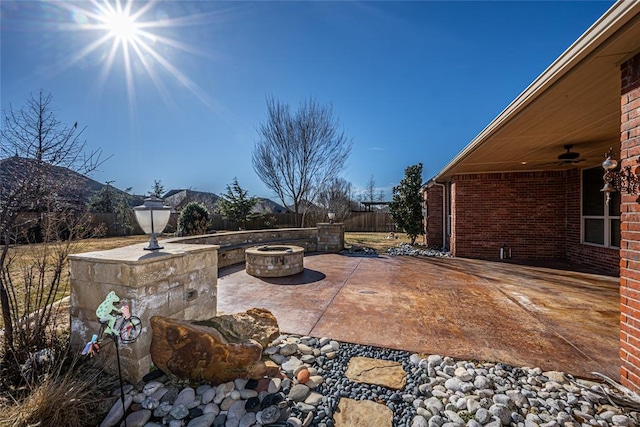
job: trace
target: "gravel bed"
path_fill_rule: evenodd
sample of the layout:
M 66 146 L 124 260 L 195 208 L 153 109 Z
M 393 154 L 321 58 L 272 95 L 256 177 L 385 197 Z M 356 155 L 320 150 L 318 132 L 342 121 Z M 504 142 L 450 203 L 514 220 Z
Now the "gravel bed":
M 407 243 L 402 243 L 395 247 L 387 249 L 387 254 L 394 256 L 402 256 L 425 257 L 452 257 L 451 253 L 447 251 L 444 251 L 439 248 L 418 249 Z
M 394 427 L 624 427 L 640 426 L 639 412 L 617 408 L 603 395 L 602 390 L 619 397 L 621 393 L 609 389 L 606 384 L 577 379 L 556 371 L 544 372 L 539 368 L 515 367 L 502 363 L 464 361 L 438 355 L 419 355 L 404 351 L 338 342 L 331 339 L 283 335 L 262 353 L 280 366 L 284 378 L 267 378 L 257 381 L 238 380 L 215 386 L 203 384 L 195 388 L 175 385 L 161 372 L 155 371 L 140 384 L 126 386 L 127 426 L 132 427 L 184 426 L 193 427 L 251 427 L 265 425 L 276 427 L 335 427 L 333 417 L 341 398 L 374 401 L 392 410 Z M 400 363 L 406 374 L 406 386 L 399 391 L 376 385 L 353 382 L 345 376 L 350 359 L 357 356 Z M 122 418 L 121 401 L 117 400 L 101 426 L 108 427 L 119 425 Z

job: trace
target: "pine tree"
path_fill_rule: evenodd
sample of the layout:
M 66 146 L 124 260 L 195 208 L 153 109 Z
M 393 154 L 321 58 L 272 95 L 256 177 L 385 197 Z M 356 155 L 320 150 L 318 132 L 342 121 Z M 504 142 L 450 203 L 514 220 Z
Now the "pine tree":
M 240 187 L 236 178 L 234 177 L 232 184 L 226 186 L 226 194 L 220 196 L 220 198 L 217 202 L 217 207 L 221 214 L 233 222 L 241 225 L 241 229 L 245 229 L 247 222 L 250 218 L 253 207 L 257 204 L 258 200 L 256 197 L 248 197 L 248 192 Z

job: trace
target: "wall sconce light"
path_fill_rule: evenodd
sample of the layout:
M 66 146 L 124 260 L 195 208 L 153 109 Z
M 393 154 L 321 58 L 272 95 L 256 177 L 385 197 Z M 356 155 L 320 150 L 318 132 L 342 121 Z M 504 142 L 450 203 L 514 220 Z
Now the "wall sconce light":
M 602 164 L 602 166 L 605 171 L 603 177 L 604 185 L 601 191 L 605 193 L 605 200 L 608 205 L 610 198 L 610 193 L 617 191 L 622 193 L 638 195 L 639 194 L 640 186 L 640 176 L 638 176 L 638 166 L 632 171 L 632 166 L 627 166 L 618 171 L 614 171 L 618 165 L 618 163 L 615 159 L 612 148 L 605 155 L 606 157 Z M 640 156 L 636 161 L 640 164 Z
M 158 245 L 157 236 L 160 235 L 166 226 L 169 220 L 171 211 L 171 207 L 163 205 L 163 200 L 151 195 L 150 198 L 145 199 L 143 205 L 134 207 L 135 216 L 138 223 L 145 233 L 151 236 L 148 246 L 143 249 L 148 250 L 155 250 L 162 249 L 164 248 Z
M 333 224 L 335 216 L 335 213 L 330 211 L 327 215 L 328 215 L 329 220 L 330 224 Z

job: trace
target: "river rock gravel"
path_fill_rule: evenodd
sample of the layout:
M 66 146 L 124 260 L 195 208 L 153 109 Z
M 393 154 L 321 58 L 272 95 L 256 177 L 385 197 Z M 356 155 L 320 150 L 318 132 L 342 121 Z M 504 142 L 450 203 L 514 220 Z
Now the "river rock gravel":
M 457 360 L 442 355 L 420 355 L 402 351 L 338 342 L 331 339 L 282 335 L 262 353 L 281 366 L 282 378 L 240 379 L 219 385 L 199 384 L 194 387 L 178 386 L 160 371 L 154 371 L 133 387 L 126 387 L 126 401 L 131 402 L 127 412 L 127 425 L 208 427 L 212 426 L 247 427 L 266 425 L 277 427 L 335 427 L 333 416 L 341 398 L 372 401 L 385 406 L 393 412 L 393 426 L 412 427 L 589 427 L 631 427 L 640 425 L 640 415 L 614 406 L 596 391 L 609 388 L 603 383 L 572 378 L 561 372 L 543 372 L 540 368 L 516 367 L 505 364 Z M 399 362 L 406 373 L 406 384 L 402 390 L 393 390 L 377 385 L 352 382 L 345 375 L 350 358 L 357 356 Z M 122 419 L 121 402 L 117 400 L 112 411 L 102 423 L 102 427 L 118 426 Z M 311 356 L 305 363 L 302 356 Z

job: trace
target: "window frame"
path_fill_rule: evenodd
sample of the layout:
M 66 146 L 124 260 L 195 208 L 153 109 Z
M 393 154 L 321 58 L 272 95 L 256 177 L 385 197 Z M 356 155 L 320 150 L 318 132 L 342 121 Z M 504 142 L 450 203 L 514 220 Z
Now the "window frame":
M 584 176 L 585 171 L 597 168 L 585 168 L 580 171 L 580 238 L 581 244 L 586 245 L 614 249 L 620 249 L 620 246 L 615 246 L 611 244 L 611 221 L 617 219 L 620 223 L 621 219 L 621 215 L 611 215 L 610 212 L 609 207 L 606 202 L 606 198 L 603 198 L 603 215 L 584 215 L 584 199 L 585 195 Z M 604 244 L 589 242 L 585 241 L 585 222 L 590 219 L 603 220 L 603 238 Z

